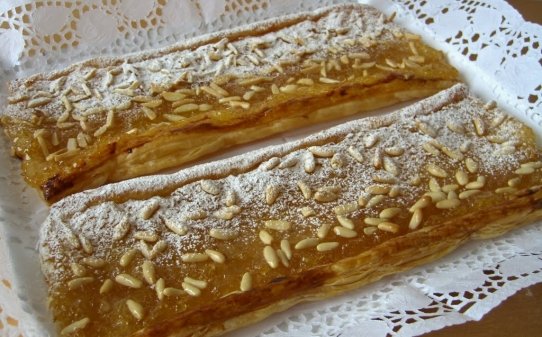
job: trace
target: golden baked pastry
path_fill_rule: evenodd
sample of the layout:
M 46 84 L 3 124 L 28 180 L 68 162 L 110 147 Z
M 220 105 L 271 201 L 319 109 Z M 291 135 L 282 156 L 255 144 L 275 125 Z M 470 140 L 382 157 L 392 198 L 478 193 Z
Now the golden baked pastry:
M 9 105 L 0 120 L 13 146 L 13 153 L 22 160 L 22 171 L 27 182 L 40 191 L 46 201 L 53 202 L 68 194 L 107 183 L 152 173 L 179 165 L 235 144 L 244 143 L 297 127 L 389 105 L 401 101 L 428 96 L 457 82 L 458 72 L 447 63 L 443 54 L 425 45 L 418 37 L 387 21 L 379 11 L 363 5 L 342 5 L 323 9 L 314 13 L 302 13 L 202 37 L 161 50 L 124 57 L 92 59 L 52 73 L 40 74 L 11 83 Z
M 61 334 L 77 336 L 217 336 L 304 301 L 328 297 L 443 256 L 468 240 L 492 237 L 542 217 L 542 155 L 529 128 L 500 110 L 469 96 L 466 87 L 458 85 L 393 114 L 350 122 L 296 142 L 264 149 L 227 160 L 198 166 L 170 175 L 143 177 L 68 196 L 54 205 L 42 229 L 39 246 L 43 270 L 49 289 L 49 304 Z

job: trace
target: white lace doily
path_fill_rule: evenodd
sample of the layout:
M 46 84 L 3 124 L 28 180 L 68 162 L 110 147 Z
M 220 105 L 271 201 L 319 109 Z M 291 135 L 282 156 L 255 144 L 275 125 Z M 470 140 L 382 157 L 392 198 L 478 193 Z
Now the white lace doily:
M 519 289 L 542 281 L 542 222 L 524 228 L 498 239 L 471 243 L 438 262 L 401 274 L 393 276 L 359 290 L 325 301 L 301 305 L 237 332 L 231 336 L 285 337 L 290 336 L 391 336 L 411 336 L 481 317 Z M 162 46 L 199 34 L 285 13 L 312 9 L 345 0 L 92 0 L 81 1 L 57 0 L 28 1 L 21 0 L 0 0 L 0 108 L 6 95 L 5 84 L 7 79 L 52 69 L 93 56 L 108 54 L 115 55 Z M 542 27 L 524 21 L 520 15 L 503 0 L 479 1 L 457 0 L 433 1 L 398 0 L 374 1 L 364 1 L 376 6 L 389 15 L 395 11 L 397 21 L 423 36 L 425 41 L 445 51 L 476 94 L 488 99 L 493 99 L 527 123 L 542 137 Z M 45 307 L 45 290 L 35 249 L 37 230 L 47 211 L 46 207 L 20 177 L 18 162 L 10 157 L 6 139 L 0 139 L 0 335 L 8 337 L 43 337 L 51 335 L 52 328 L 49 315 Z

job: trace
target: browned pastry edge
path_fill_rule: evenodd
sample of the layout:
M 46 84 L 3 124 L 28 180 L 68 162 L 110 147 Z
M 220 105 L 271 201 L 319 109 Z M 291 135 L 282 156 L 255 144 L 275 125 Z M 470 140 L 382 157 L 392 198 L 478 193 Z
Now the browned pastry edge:
M 388 275 L 404 271 L 437 259 L 448 254 L 470 240 L 496 237 L 516 228 L 542 218 L 542 184 L 519 192 L 513 200 L 457 218 L 444 221 L 441 225 L 426 227 L 398 238 L 392 239 L 362 254 L 335 263 L 314 268 L 295 278 L 285 277 L 277 280 L 265 288 L 254 289 L 249 292 L 230 295 L 196 311 L 188 312 L 150 328 L 143 329 L 132 335 L 134 337 L 178 337 L 217 336 L 237 328 L 253 323 L 305 301 L 312 301 L 334 296 L 378 280 Z
M 438 225 L 423 227 L 411 233 L 389 240 L 361 254 L 308 270 L 301 275 L 276 279 L 266 286 L 256 288 L 244 293 L 235 293 L 216 300 L 195 310 L 182 313 L 174 318 L 141 330 L 131 335 L 135 337 L 156 336 L 216 336 L 261 320 L 268 316 L 302 302 L 325 298 L 357 288 L 391 274 L 403 271 L 439 258 L 449 253 L 469 240 L 495 237 L 520 226 L 542 218 L 542 184 L 516 192 L 512 198 L 498 205 L 475 211 L 464 216 L 446 220 Z M 392 114 L 345 124 L 299 141 L 254 152 L 251 156 L 241 156 L 220 162 L 210 163 L 185 170 L 173 175 L 136 179 L 70 196 L 53 207 L 51 216 L 60 219 L 106 201 L 121 203 L 130 199 L 144 199 L 154 195 L 166 196 L 181 186 L 203 179 L 216 179 L 242 173 L 252 169 L 274 156 L 281 156 L 292 151 L 312 145 L 320 145 L 338 139 L 352 131 L 361 122 L 371 126 L 388 125 L 399 118 L 406 118 L 439 110 L 444 106 L 458 102 L 467 97 L 467 88 L 462 85 L 457 85 L 429 99 L 412 105 L 400 114 Z M 42 262 L 46 271 L 49 247 L 41 244 Z M 48 235 L 53 221 L 50 217 L 42 230 L 42 239 Z
M 302 140 L 288 143 L 281 147 L 276 146 L 252 152 L 250 158 L 242 155 L 223 160 L 212 162 L 182 170 L 175 174 L 162 176 L 157 175 L 126 180 L 120 183 L 104 186 L 101 191 L 97 190 L 89 190 L 63 198 L 52 206 L 50 216 L 58 216 L 65 209 L 71 209 L 76 203 L 77 207 L 86 208 L 110 200 L 121 203 L 131 199 L 139 200 L 154 195 L 165 196 L 181 186 L 186 185 L 198 180 L 209 179 L 218 179 L 242 173 L 255 168 L 262 163 L 276 156 L 283 156 L 293 151 L 313 145 L 319 145 L 342 138 L 357 127 L 357 122 L 353 121 L 310 136 Z M 463 84 L 458 84 L 438 93 L 429 99 L 415 103 L 408 108 L 408 116 L 416 115 L 422 111 L 429 113 L 440 110 L 446 105 L 455 103 L 460 101 L 468 96 L 468 87 Z M 367 121 L 368 125 L 374 126 L 391 124 L 399 118 L 406 118 L 401 114 L 389 114 L 376 117 L 363 119 L 359 121 Z M 152 179 L 157 182 L 151 186 L 138 182 Z M 48 226 L 42 226 L 42 237 L 46 236 L 45 230 Z M 230 166 L 233 162 L 237 163 L 235 167 Z M 84 204 L 78 204 L 81 200 Z
M 177 165 L 185 164 L 209 154 L 246 142 L 247 134 L 250 141 L 255 141 L 290 129 L 327 121 L 354 114 L 384 107 L 410 99 L 422 98 L 431 95 L 456 83 L 452 81 L 443 81 L 407 80 L 391 76 L 389 80 L 371 86 L 355 85 L 344 85 L 320 96 L 298 99 L 290 99 L 278 105 L 259 112 L 248 121 L 244 121 L 240 124 L 224 127 L 212 126 L 208 118 L 182 128 L 172 126 L 153 138 L 141 138 L 108 144 L 92 156 L 97 157 L 93 165 L 69 174 L 62 172 L 50 178 L 40 187 L 44 198 L 48 203 L 53 203 L 68 195 L 85 189 L 97 187 L 107 183 L 116 182 L 137 176 L 131 170 L 143 171 L 148 174 L 172 167 L 171 160 Z M 346 103 L 348 107 L 329 114 L 322 113 L 322 109 L 336 107 Z M 174 144 L 188 140 L 193 150 L 181 148 Z M 277 118 L 273 117 L 286 108 L 293 112 L 287 116 Z M 310 106 L 320 106 L 307 114 L 305 108 L 310 102 Z M 174 156 L 180 151 L 186 152 L 184 156 Z M 152 167 L 146 165 L 153 163 Z M 114 171 L 111 166 L 115 166 Z
M 14 146 L 14 151 L 23 161 L 23 173 L 28 167 L 28 174 L 24 174 L 27 181 L 39 190 L 46 201 L 52 203 L 71 193 L 109 183 L 156 172 L 162 169 L 174 167 L 191 161 L 207 153 L 214 152 L 224 147 L 218 145 L 201 150 L 197 156 L 193 151 L 184 158 L 178 156 L 168 163 L 163 160 L 152 167 L 148 166 L 140 171 L 132 170 L 131 174 L 127 174 L 130 166 L 134 167 L 133 162 L 124 166 L 120 160 L 137 149 L 156 144 L 163 145 L 175 137 L 183 138 L 177 134 L 179 127 L 171 126 L 160 130 L 158 134 L 147 131 L 130 139 L 114 139 L 116 135 L 107 141 L 97 143 L 97 147 L 91 151 L 84 151 L 60 164 L 60 168 L 42 161 L 26 158 L 24 153 Z M 375 10 L 358 4 L 344 4 L 324 8 L 312 13 L 299 13 L 252 24 L 234 29 L 210 34 L 160 49 L 121 57 L 101 57 L 77 63 L 61 70 L 34 75 L 26 79 L 16 80 L 10 83 L 10 92 L 15 95 L 25 87 L 29 87 L 40 81 L 51 81 L 75 72 L 81 72 L 84 67 L 112 67 L 127 63 L 139 62 L 163 56 L 176 51 L 191 50 L 218 42 L 226 36 L 231 43 L 246 37 L 254 37 L 290 26 L 306 20 L 316 21 L 334 11 L 367 11 L 371 13 Z M 424 94 L 411 95 L 407 98 L 420 98 L 456 83 L 457 72 L 450 78 L 424 78 L 428 83 L 421 83 Z M 375 102 L 375 96 L 368 97 L 370 102 L 352 110 L 350 114 L 386 105 L 406 99 L 400 95 L 406 91 L 413 92 L 414 84 L 410 84 L 409 88 L 399 90 L 394 97 L 384 96 L 382 102 Z M 342 90 L 349 85 L 338 85 L 337 87 L 313 99 L 322 103 L 321 107 L 332 105 L 345 99 L 342 95 Z M 265 118 L 293 103 L 295 99 L 274 105 L 270 104 L 255 112 L 251 119 L 260 121 L 263 114 Z M 272 126 L 264 125 L 267 129 L 256 137 L 240 141 L 232 138 L 235 133 L 225 135 L 228 144 L 236 144 L 261 138 L 282 131 Z M 355 100 L 369 96 L 364 92 L 368 87 L 353 85 L 353 95 L 347 100 Z M 194 125 L 190 126 L 190 133 L 201 129 L 209 120 L 204 116 L 202 120 L 194 120 Z M 415 83 L 416 79 L 402 80 L 396 74 L 382 80 L 383 82 L 400 81 L 406 83 Z M 0 118 L 0 124 L 20 123 L 8 113 Z M 210 130 L 201 133 L 215 137 L 213 130 L 223 128 L 228 134 L 230 125 L 226 127 L 212 124 Z M 387 84 L 376 85 L 369 88 L 373 93 Z M 294 128 L 305 124 L 299 120 L 288 128 Z M 432 91 L 426 90 L 431 82 L 434 87 Z M 122 173 L 117 174 L 115 169 L 120 166 Z M 19 134 L 13 133 L 9 136 L 16 139 Z M 329 118 L 314 120 L 313 122 L 329 120 Z M 245 127 L 244 122 L 236 126 L 240 128 Z M 49 172 L 43 175 L 33 173 L 40 172 Z M 36 161 L 36 165 L 30 164 L 30 160 Z M 312 105 L 309 110 L 315 109 L 317 105 Z M 163 159 L 155 155 L 153 159 Z M 75 156 L 87 158 L 87 160 L 80 159 Z

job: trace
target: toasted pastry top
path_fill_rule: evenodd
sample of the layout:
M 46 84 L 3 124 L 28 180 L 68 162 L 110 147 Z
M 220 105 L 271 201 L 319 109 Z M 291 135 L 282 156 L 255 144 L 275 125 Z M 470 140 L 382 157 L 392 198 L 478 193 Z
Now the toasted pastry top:
M 164 336 L 213 335 L 236 327 L 298 302 L 333 279 L 330 288 L 321 292 L 330 295 L 361 278 L 354 272 L 363 265 L 367 280 L 401 270 L 410 258 L 422 261 L 439 256 L 465 239 L 478 228 L 472 224 L 491 220 L 504 229 L 510 222 L 497 220 L 509 214 L 524 221 L 532 210 L 542 207 L 540 191 L 536 201 L 523 201 L 518 197 L 539 191 L 542 174 L 542 155 L 529 128 L 500 110 L 468 96 L 465 86 L 455 87 L 396 113 L 347 123 L 299 141 L 265 149 L 227 160 L 195 167 L 176 174 L 135 179 L 70 196 L 53 206 L 41 234 L 40 250 L 43 269 L 50 288 L 51 307 L 61 329 L 74 330 L 79 336 L 110 335 Z M 446 223 L 445 230 L 429 235 L 431 231 Z M 258 311 L 249 319 L 231 320 Z M 371 253 L 378 254 L 373 260 L 366 256 Z
M 99 166 L 117 154 L 128 153 L 157 138 L 199 128 L 213 129 L 244 125 L 258 119 L 273 118 L 272 105 L 286 104 L 293 99 L 300 100 L 339 87 L 343 95 L 348 95 L 348 87 L 354 85 L 369 86 L 398 78 L 425 81 L 440 80 L 457 81 L 457 73 L 445 60 L 443 54 L 425 45 L 418 36 L 409 33 L 386 19 L 380 12 L 368 6 L 351 4 L 325 8 L 314 13 L 297 14 L 191 40 L 165 49 L 123 57 L 92 59 L 52 73 L 41 74 L 11 82 L 9 104 L 1 117 L 1 121 L 13 143 L 14 153 L 23 160 L 23 171 L 27 181 L 43 190 L 46 200 L 77 182 L 78 176 Z M 317 104 L 330 104 L 340 99 L 330 96 L 329 101 Z

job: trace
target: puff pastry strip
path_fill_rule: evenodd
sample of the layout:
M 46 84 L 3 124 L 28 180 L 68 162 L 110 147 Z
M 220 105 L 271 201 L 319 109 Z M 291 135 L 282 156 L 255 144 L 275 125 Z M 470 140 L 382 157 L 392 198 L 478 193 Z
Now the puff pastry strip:
M 379 11 L 363 5 L 341 5 L 310 13 L 302 13 L 198 38 L 166 49 L 125 57 L 93 59 L 52 73 L 40 74 L 11 83 L 9 103 L 1 121 L 13 145 L 13 153 L 22 160 L 22 171 L 27 182 L 40 191 L 46 201 L 53 202 L 68 194 L 107 183 L 152 173 L 182 164 L 227 147 L 261 138 L 293 128 L 430 95 L 455 83 L 459 77 L 457 71 L 447 63 L 443 54 L 427 46 L 418 37 L 387 21 Z M 325 110 L 339 105 L 344 109 Z
M 50 305 L 60 331 L 72 331 L 74 336 L 215 336 L 258 320 L 303 301 L 328 297 L 440 257 L 469 240 L 495 236 L 542 217 L 542 155 L 529 128 L 500 110 L 483 104 L 468 94 L 466 87 L 457 85 L 432 97 L 389 115 L 350 122 L 299 141 L 188 169 L 172 175 L 138 178 L 69 196 L 53 206 L 41 232 L 40 249 L 43 270 L 49 287 Z

